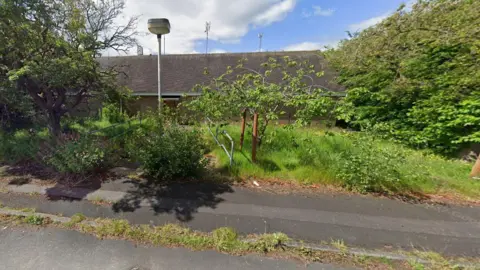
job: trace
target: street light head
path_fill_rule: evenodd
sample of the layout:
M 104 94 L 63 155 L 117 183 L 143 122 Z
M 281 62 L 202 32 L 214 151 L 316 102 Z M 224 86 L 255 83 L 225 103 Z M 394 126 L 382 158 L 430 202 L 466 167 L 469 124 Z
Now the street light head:
M 168 19 L 164 18 L 157 18 L 153 19 L 149 19 L 148 22 L 148 28 L 150 32 L 157 35 L 161 35 L 168 34 L 170 31 L 170 24 Z

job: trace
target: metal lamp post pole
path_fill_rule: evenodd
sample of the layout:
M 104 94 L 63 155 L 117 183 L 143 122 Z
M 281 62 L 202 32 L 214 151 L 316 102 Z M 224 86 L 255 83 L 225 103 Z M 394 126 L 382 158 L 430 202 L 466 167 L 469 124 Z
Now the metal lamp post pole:
M 161 35 L 159 34 L 157 35 L 158 43 L 158 83 L 158 108 L 160 115 L 162 112 L 162 105 L 161 86 Z

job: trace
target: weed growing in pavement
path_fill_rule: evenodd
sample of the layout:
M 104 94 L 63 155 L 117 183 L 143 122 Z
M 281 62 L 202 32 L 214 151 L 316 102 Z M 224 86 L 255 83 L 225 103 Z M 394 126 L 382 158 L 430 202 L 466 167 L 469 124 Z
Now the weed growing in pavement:
M 250 242 L 250 247 L 254 250 L 258 252 L 262 252 L 267 253 L 273 251 L 273 250 L 283 248 L 284 243 L 288 241 L 289 239 L 287 235 L 282 233 L 274 233 L 272 234 L 265 234 L 261 235 L 255 239 L 256 240 L 251 243 Z
M 83 214 L 79 213 L 72 215 L 70 222 L 65 223 L 65 226 L 70 227 L 76 226 L 75 225 L 80 223 L 86 219 L 86 218 Z
M 45 218 L 37 215 L 29 215 L 24 218 L 24 222 L 31 225 L 43 225 L 45 220 Z
M 238 240 L 238 235 L 236 231 L 234 229 L 226 227 L 222 227 L 224 228 L 219 228 L 215 230 L 212 232 L 213 242 L 216 248 L 221 251 L 228 251 L 237 248 L 243 244 L 245 244 Z
M 425 270 L 425 266 L 424 265 L 420 263 L 415 260 L 409 260 L 408 262 L 412 269 L 415 270 Z
M 331 240 L 331 242 L 330 242 L 332 246 L 333 246 L 339 250 L 343 252 L 346 252 L 347 251 L 347 247 L 344 242 L 343 240 Z
M 94 204 L 99 205 L 112 204 L 112 202 L 104 199 L 98 196 L 95 197 L 91 199 L 89 199 L 90 202 Z

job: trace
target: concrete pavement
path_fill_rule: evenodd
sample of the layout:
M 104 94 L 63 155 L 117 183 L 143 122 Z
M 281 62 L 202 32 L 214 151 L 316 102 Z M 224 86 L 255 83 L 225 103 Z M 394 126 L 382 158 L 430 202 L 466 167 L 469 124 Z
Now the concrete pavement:
M 158 186 L 150 186 L 135 182 L 115 182 L 104 185 L 100 190 L 75 192 L 56 187 L 44 189 L 45 194 L 54 195 L 51 200 L 16 194 L 0 194 L 0 201 L 7 206 L 18 207 L 35 207 L 39 212 L 62 214 L 69 216 L 79 212 L 92 217 L 124 218 L 133 223 L 143 223 L 160 225 L 169 222 L 181 222 L 190 227 L 199 230 L 209 231 L 222 226 L 230 226 L 245 234 L 281 231 L 294 238 L 311 242 L 316 242 L 343 239 L 346 244 L 370 249 L 387 247 L 436 251 L 447 255 L 476 256 L 480 253 L 480 207 L 470 207 L 409 204 L 393 200 L 360 196 L 332 195 L 277 195 L 224 185 L 209 185 L 205 184 L 189 185 L 174 184 Z M 99 206 L 83 201 L 71 201 L 61 200 L 57 197 L 66 195 L 76 194 L 80 198 L 103 195 L 104 199 L 117 201 L 111 206 Z M 17 192 L 21 189 L 28 191 L 28 185 L 15 187 Z
M 0 228 L 0 269 L 37 270 L 74 270 L 78 269 L 101 270 L 120 270 L 195 269 L 204 270 L 227 269 L 256 269 L 260 270 L 267 269 L 345 269 L 338 267 L 317 263 L 306 265 L 291 261 L 279 260 L 250 255 L 240 257 L 223 254 L 212 251 L 196 252 L 181 248 L 169 249 L 170 248 L 136 246 L 132 243 L 120 240 L 99 240 L 92 236 L 72 231 L 57 229 L 45 228 L 33 231 L 25 228 Z

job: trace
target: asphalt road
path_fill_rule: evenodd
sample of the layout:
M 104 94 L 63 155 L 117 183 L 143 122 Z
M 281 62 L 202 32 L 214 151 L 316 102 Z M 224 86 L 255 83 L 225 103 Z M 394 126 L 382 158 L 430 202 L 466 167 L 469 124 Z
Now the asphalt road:
M 244 234 L 282 232 L 295 239 L 316 243 L 321 241 L 342 240 L 350 246 L 372 249 L 391 248 L 430 250 L 453 256 L 478 256 L 480 252 L 480 207 L 471 207 L 412 204 L 387 199 L 357 196 L 335 195 L 324 194 L 307 196 L 293 195 L 277 195 L 222 185 L 172 185 L 157 187 L 118 183 L 104 185 L 107 194 L 113 194 L 121 200 L 113 205 L 98 206 L 86 201 L 50 200 L 40 197 L 16 194 L 0 194 L 0 202 L 9 207 L 32 207 L 41 212 L 71 216 L 79 212 L 91 217 L 121 218 L 137 224 L 149 224 L 162 225 L 166 223 L 181 223 L 197 230 L 210 231 L 223 226 L 229 226 Z
M 260 270 L 273 269 L 342 269 L 330 265 L 318 264 L 303 265 L 297 262 L 272 259 L 255 256 L 246 256 L 240 257 L 227 255 L 211 251 L 196 252 L 181 248 L 169 249 L 170 248 L 136 246 L 130 242 L 118 240 L 99 240 L 92 236 L 73 231 L 47 228 L 36 230 L 20 227 L 15 228 L 0 228 L 0 269 L 10 270 L 14 269 L 23 270 L 74 270 L 78 269 L 99 270 L 121 270 L 194 269 L 202 270 L 229 269 L 256 269 Z

